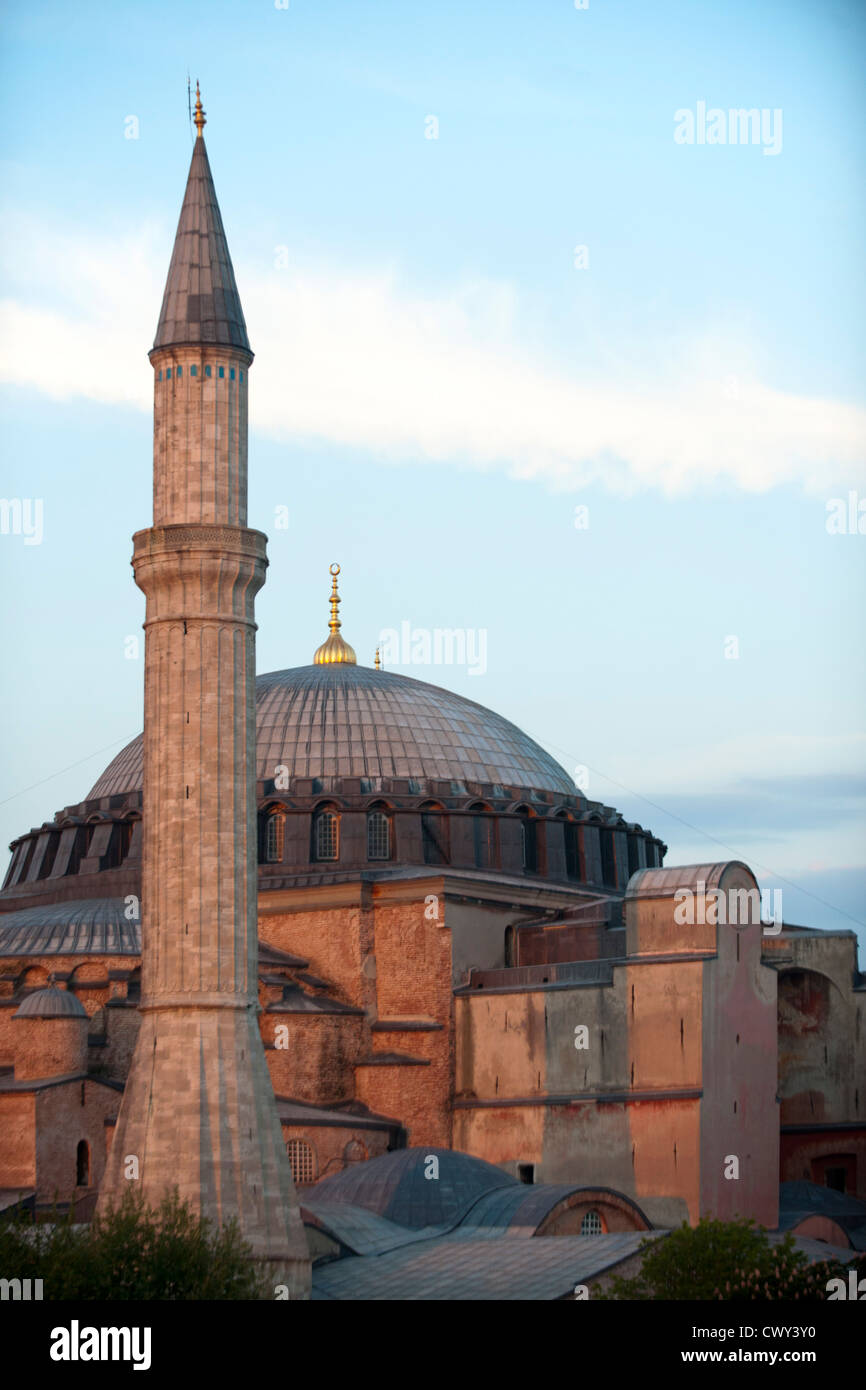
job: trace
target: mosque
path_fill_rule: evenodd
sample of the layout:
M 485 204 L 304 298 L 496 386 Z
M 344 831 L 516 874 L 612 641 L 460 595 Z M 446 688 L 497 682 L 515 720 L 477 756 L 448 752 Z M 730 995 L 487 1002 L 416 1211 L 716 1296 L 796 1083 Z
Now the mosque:
M 332 564 L 329 633 L 309 663 L 258 676 L 252 685 L 252 595 L 264 578 L 264 537 L 246 528 L 246 381 L 252 356 L 204 143 L 200 100 L 195 147 L 154 347 L 154 529 L 136 534 L 136 580 L 148 595 L 145 733 L 119 752 L 82 799 L 16 838 L 0 896 L 0 1197 L 42 1210 L 59 1198 L 87 1218 L 103 1185 L 121 1185 L 111 1159 L 120 1121 L 128 1147 L 179 1162 L 191 1089 L 199 1095 L 188 1123 L 196 1145 L 204 1113 L 214 1135 L 205 1160 L 196 1148 L 189 1191 L 212 1172 L 214 1203 L 226 1200 L 225 1162 L 259 1190 L 302 1220 L 313 1259 L 325 1252 L 338 1298 L 337 1254 L 380 1250 L 386 1227 L 443 1232 L 468 1221 L 536 1234 L 618 1236 L 622 1242 L 704 1216 L 745 1216 L 844 1248 L 864 1248 L 866 1230 L 866 989 L 853 932 L 680 920 L 674 904 L 703 885 L 728 899 L 758 888 L 742 862 L 665 867 L 666 846 L 649 830 L 583 795 L 550 754 L 503 716 L 444 688 L 359 662 L 339 622 L 338 566 Z M 143 1061 L 176 1047 L 159 1080 L 165 1132 L 145 1134 Z M 203 575 L 201 613 L 171 590 L 179 573 Z M 255 1049 L 264 1054 L 270 1084 L 242 1079 Z M 240 915 L 251 923 L 252 974 L 245 976 Z M 276 1133 L 278 1152 L 262 1159 L 253 1134 Z M 424 1167 L 435 1159 L 451 1179 L 437 1188 Z M 209 584 L 227 613 L 205 614 Z M 288 1242 L 299 1262 L 298 1225 L 287 1217 Z M 249 1120 L 251 1153 L 233 1147 Z M 178 1152 L 168 1140 L 176 1108 Z M 202 1063 L 188 1059 L 194 1032 Z

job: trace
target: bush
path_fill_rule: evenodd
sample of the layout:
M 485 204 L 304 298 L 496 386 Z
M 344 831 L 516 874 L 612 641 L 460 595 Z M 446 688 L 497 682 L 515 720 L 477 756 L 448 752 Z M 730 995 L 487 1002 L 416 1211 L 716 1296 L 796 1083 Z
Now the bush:
M 806 1255 L 796 1249 L 790 1232 L 780 1244 L 771 1244 L 764 1228 L 755 1226 L 751 1220 L 743 1218 L 731 1222 L 703 1219 L 693 1228 L 686 1223 L 668 1236 L 643 1241 L 639 1250 L 644 1256 L 641 1272 L 633 1278 L 615 1277 L 603 1298 L 621 1300 L 725 1300 L 826 1299 L 827 1280 L 846 1276 L 846 1267 L 834 1260 L 811 1265 Z
M 176 1190 L 163 1200 L 156 1212 L 146 1207 L 143 1196 L 131 1190 L 125 1193 L 120 1205 L 95 1218 L 89 1226 L 74 1225 L 72 1212 L 56 1221 L 36 1222 L 30 1215 L 19 1213 L 0 1221 L 0 1269 L 6 1278 L 43 1279 L 43 1297 L 53 1300 L 246 1300 L 272 1297 L 272 1289 L 254 1264 L 251 1249 L 242 1239 L 234 1221 L 221 1228 L 195 1214 L 186 1202 L 181 1202 Z

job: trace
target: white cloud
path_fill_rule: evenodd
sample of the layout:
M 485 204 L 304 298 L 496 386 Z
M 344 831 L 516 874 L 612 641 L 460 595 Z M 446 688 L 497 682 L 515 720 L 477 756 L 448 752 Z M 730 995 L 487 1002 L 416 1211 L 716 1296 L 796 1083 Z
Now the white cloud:
M 656 341 L 646 344 L 644 366 L 636 373 L 582 375 L 525 350 L 516 327 L 520 307 L 513 286 L 477 282 L 429 297 L 406 289 L 394 275 L 344 272 L 318 267 L 262 272 L 237 267 L 256 362 L 251 380 L 254 428 L 278 439 L 311 438 L 359 448 L 404 465 L 430 460 L 503 471 L 558 487 L 580 487 L 596 479 L 617 492 L 652 486 L 670 495 L 725 481 L 755 493 L 789 481 L 816 492 L 866 481 L 866 411 L 850 404 L 786 394 L 738 368 L 751 354 L 705 334 L 686 348 Z M 165 271 L 165 237 L 148 230 L 128 242 L 50 239 L 30 230 L 15 237 L 15 283 L 0 305 L 0 379 L 36 389 L 55 398 L 81 397 L 149 409 L 152 389 L 144 355 L 155 327 Z

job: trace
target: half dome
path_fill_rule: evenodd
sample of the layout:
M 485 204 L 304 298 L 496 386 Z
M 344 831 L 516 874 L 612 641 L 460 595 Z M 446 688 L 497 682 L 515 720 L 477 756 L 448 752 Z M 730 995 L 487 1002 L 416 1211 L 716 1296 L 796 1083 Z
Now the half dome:
M 39 1017 L 45 1019 L 72 1017 L 87 1019 L 88 1015 L 79 999 L 73 993 L 50 986 L 35 991 L 26 997 L 14 1014 L 15 1018 L 30 1017 Z
M 394 673 L 344 663 L 306 666 L 262 675 L 257 678 L 257 778 L 274 779 L 278 767 L 288 767 L 289 776 L 440 779 L 502 785 L 574 795 L 575 786 L 560 764 L 517 726 L 482 705 L 439 687 Z M 137 737 L 118 754 L 89 792 L 88 799 L 130 792 L 142 787 L 142 736 Z

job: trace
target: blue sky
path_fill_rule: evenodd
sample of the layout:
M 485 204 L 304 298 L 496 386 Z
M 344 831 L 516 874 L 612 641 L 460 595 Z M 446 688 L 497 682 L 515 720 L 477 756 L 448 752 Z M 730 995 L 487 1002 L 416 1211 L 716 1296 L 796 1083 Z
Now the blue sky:
M 269 533 L 270 575 L 257 604 L 261 671 L 306 664 L 326 629 L 329 562 L 341 562 L 344 632 L 368 664 L 383 628 L 461 628 L 486 635 L 486 670 L 411 665 L 394 669 L 455 689 L 515 720 L 589 783 L 588 792 L 664 837 L 670 863 L 738 856 L 754 866 L 762 886 L 784 886 L 786 919 L 839 928 L 866 922 L 864 588 L 865 535 L 827 533 L 828 502 L 866 499 L 864 372 L 864 10 L 859 4 L 754 4 L 473 3 L 159 3 L 143 6 L 7 4 L 0 90 L 4 125 L 0 383 L 4 452 L 0 495 L 43 500 L 42 544 L 0 534 L 7 660 L 0 688 L 4 749 L 0 820 L 4 842 L 84 796 L 110 755 L 141 727 L 142 661 L 124 659 L 125 638 L 140 631 L 144 604 L 130 573 L 131 533 L 150 522 L 150 348 L 190 155 L 185 76 L 202 80 L 208 148 L 256 359 L 251 375 L 251 523 Z M 781 111 L 779 153 L 761 144 L 677 144 L 675 112 L 707 108 Z

